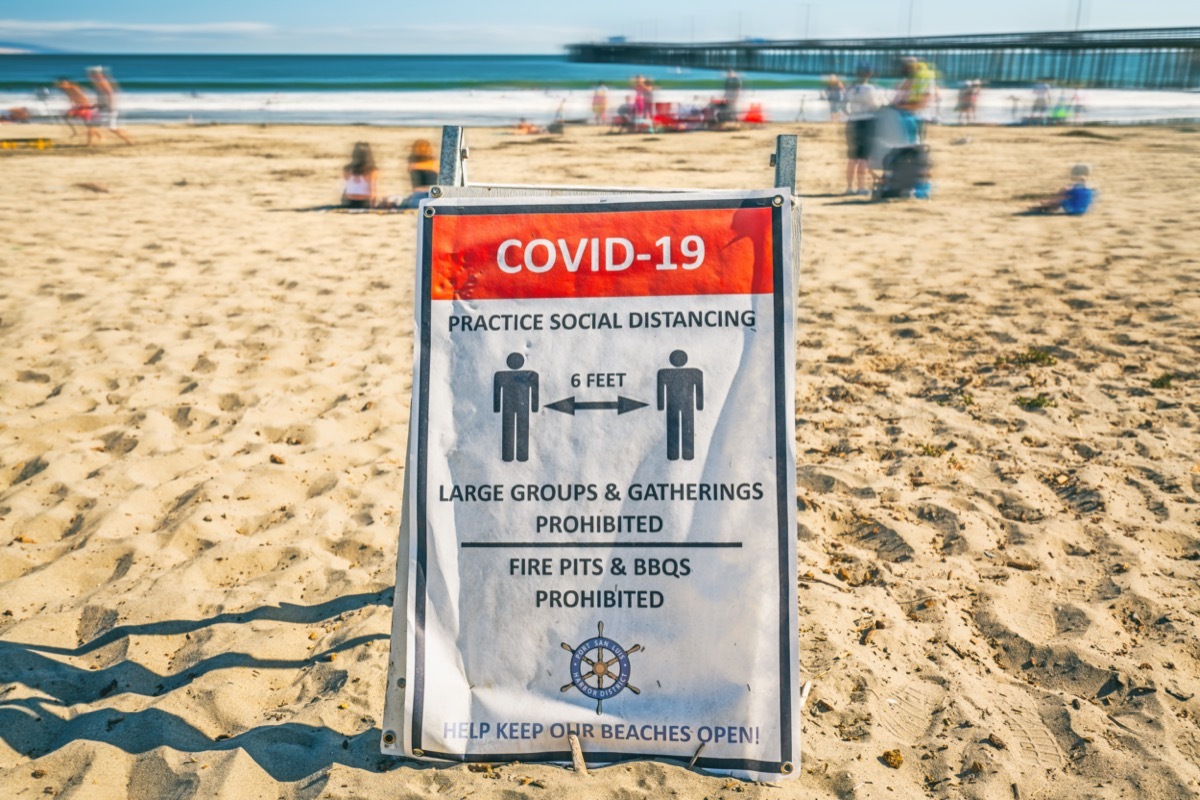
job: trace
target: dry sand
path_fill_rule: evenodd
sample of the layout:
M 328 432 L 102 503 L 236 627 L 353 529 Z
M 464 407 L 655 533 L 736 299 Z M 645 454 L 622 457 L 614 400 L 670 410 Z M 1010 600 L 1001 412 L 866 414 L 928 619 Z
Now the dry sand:
M 337 198 L 340 168 L 356 138 L 370 139 L 383 162 L 385 191 L 400 191 L 407 144 L 427 131 L 348 128 L 137 128 L 137 146 L 0 153 L 0 797 L 98 798 L 703 797 L 1183 798 L 1200 793 L 1200 430 L 1200 234 L 1196 222 L 1200 152 L 1197 129 L 934 129 L 938 194 L 932 203 L 865 204 L 842 197 L 840 130 L 801 127 L 800 193 L 806 197 L 797 363 L 801 679 L 815 684 L 805 712 L 803 775 L 784 787 L 744 784 L 652 762 L 616 766 L 585 777 L 546 764 L 436 769 L 383 759 L 378 753 L 410 382 L 415 216 L 296 213 Z M 754 189 L 771 183 L 768 156 L 780 127 L 744 133 L 612 137 L 579 130 L 559 139 L 470 131 L 472 180 Z M 1014 217 L 1032 195 L 1057 187 L 1074 161 L 1090 161 L 1104 196 L 1084 219 Z M 895 770 L 879 758 L 894 749 L 904 760 Z

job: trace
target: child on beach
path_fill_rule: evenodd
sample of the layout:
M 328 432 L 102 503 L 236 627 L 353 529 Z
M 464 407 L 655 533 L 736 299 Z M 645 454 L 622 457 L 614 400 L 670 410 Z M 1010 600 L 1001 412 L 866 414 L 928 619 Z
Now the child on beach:
M 1087 212 L 1095 198 L 1096 190 L 1088 185 L 1090 174 L 1090 167 L 1086 164 L 1076 164 L 1071 170 L 1071 184 L 1063 188 L 1053 196 L 1031 207 L 1028 211 L 1034 213 L 1052 213 L 1060 210 L 1069 215 L 1081 215 Z

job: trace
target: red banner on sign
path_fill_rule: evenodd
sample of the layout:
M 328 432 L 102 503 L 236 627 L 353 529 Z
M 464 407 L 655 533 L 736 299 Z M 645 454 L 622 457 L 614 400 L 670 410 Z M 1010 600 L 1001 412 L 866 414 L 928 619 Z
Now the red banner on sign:
M 439 214 L 433 218 L 431 295 L 433 300 L 757 294 L 773 291 L 773 236 L 771 208 L 752 208 L 486 215 Z

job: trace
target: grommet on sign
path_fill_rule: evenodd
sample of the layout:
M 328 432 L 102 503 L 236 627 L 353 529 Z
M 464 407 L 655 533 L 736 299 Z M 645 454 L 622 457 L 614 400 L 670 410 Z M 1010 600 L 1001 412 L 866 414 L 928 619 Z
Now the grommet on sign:
M 443 193 L 441 186 L 432 186 L 429 191 L 430 196 L 434 198 L 440 198 Z
M 781 207 L 783 203 L 783 199 L 782 196 L 777 195 L 772 198 L 772 202 L 773 206 L 777 207 Z
M 395 744 L 396 740 L 396 736 L 394 732 L 388 731 L 383 734 L 382 740 L 384 745 L 389 747 Z
M 786 775 L 791 774 L 794 770 L 794 764 L 791 762 L 785 762 L 780 765 L 780 772 Z
M 436 209 L 432 207 L 427 206 L 424 210 L 424 216 L 428 218 L 434 217 L 436 213 Z

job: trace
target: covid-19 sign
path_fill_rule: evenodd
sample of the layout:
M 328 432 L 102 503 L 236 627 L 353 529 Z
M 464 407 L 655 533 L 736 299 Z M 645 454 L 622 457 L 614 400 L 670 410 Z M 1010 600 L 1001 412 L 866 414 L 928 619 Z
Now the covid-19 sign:
M 636 757 L 694 758 L 704 768 L 755 777 L 789 775 L 798 762 L 794 451 L 792 201 L 784 192 L 755 192 L 540 200 L 450 199 L 423 204 L 418 252 L 416 340 L 405 511 L 383 750 L 412 757 L 455 761 L 570 760 L 568 737 L 576 734 L 588 762 L 601 763 Z

